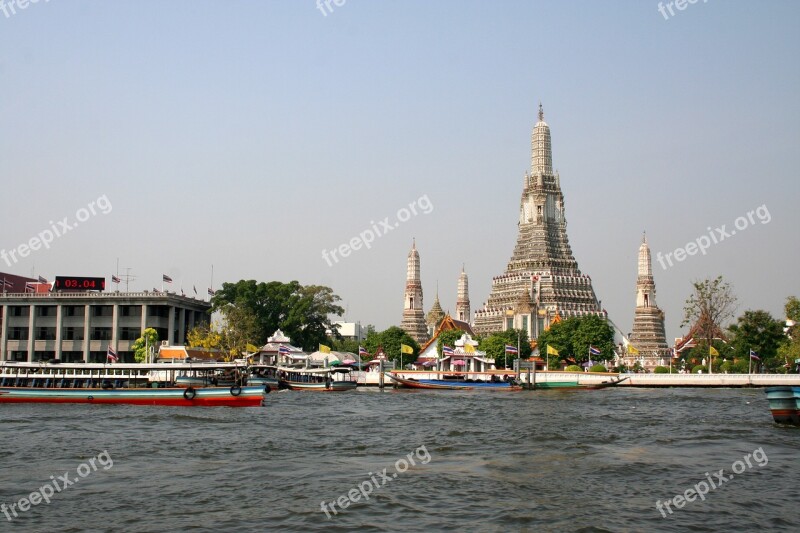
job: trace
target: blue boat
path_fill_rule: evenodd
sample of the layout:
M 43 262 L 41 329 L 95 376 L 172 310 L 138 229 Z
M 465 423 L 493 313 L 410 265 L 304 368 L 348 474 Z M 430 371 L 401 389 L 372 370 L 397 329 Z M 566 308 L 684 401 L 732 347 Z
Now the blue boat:
M 783 424 L 787 424 L 800 425 L 800 387 L 796 386 L 772 386 L 765 389 L 771 413 L 775 422 Z

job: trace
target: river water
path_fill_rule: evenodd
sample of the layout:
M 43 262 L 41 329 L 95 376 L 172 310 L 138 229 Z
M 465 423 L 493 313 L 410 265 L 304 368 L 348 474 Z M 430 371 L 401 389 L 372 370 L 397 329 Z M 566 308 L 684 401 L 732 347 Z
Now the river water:
M 86 405 L 0 405 L 0 500 L 12 520 L 0 513 L 0 531 L 488 531 L 705 531 L 800 530 L 797 503 L 800 499 L 800 428 L 778 427 L 772 422 L 764 392 L 759 389 L 655 389 L 623 388 L 592 391 L 493 392 L 364 390 L 332 394 L 284 391 L 270 393 L 262 408 L 181 408 Z M 689 489 L 708 490 L 701 501 L 670 503 L 669 512 L 662 504 Z M 20 499 L 40 490 L 50 500 L 20 511 Z

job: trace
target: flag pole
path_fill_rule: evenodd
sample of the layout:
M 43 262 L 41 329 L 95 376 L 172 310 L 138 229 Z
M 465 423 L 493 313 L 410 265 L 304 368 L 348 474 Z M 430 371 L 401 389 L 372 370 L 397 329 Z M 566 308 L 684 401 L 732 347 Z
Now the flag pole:
M 752 368 L 752 349 L 751 347 L 749 348 L 748 357 L 749 363 L 748 374 L 751 374 Z

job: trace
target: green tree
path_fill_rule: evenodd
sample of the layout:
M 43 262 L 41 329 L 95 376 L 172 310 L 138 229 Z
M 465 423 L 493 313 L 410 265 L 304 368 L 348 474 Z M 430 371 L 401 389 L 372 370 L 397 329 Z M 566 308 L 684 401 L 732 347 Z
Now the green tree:
M 314 350 L 328 338 L 327 330 L 333 331 L 335 339 L 339 332 L 330 317 L 343 315 L 344 309 L 336 303 L 341 300 L 329 287 L 312 285 L 304 287 L 297 280 L 286 283 L 276 281 L 259 283 L 254 280 L 241 280 L 235 283 L 225 283 L 212 299 L 212 310 L 221 311 L 231 306 L 249 310 L 255 318 L 255 344 L 264 344 L 269 336 L 279 328 L 291 338 L 294 344 L 306 350 Z
M 479 345 L 479 349 L 487 353 L 487 357 L 495 359 L 495 364 L 497 368 L 513 368 L 513 361 L 518 358 L 522 359 L 526 359 L 530 357 L 532 350 L 530 346 L 530 342 L 526 330 L 509 329 L 504 331 L 495 333 L 483 339 Z M 506 345 L 517 347 L 519 341 L 519 354 L 506 354 L 505 349 Z
M 453 330 L 442 331 L 437 339 L 437 349 L 440 356 L 442 353 L 443 346 L 446 345 L 452 348 L 455 348 L 455 341 L 459 340 L 464 334 L 466 332 L 460 329 Z
M 776 320 L 767 311 L 758 310 L 754 311 L 747 311 L 737 319 L 737 323 L 730 325 L 728 329 L 732 338 L 730 343 L 734 351 L 734 355 L 747 361 L 751 349 L 758 353 L 762 364 L 771 371 L 784 369 L 785 361 L 778 353 L 778 349 L 786 340 L 783 330 L 783 322 Z
M 555 369 L 559 368 L 559 361 L 562 359 L 569 361 L 574 353 L 573 344 L 573 338 L 578 328 L 579 322 L 576 317 L 571 317 L 550 326 L 548 330 L 541 333 L 537 339 L 538 346 L 542 357 L 547 357 L 548 369 Z M 547 346 L 554 348 L 559 352 L 558 356 L 546 354 Z
M 614 332 L 612 327 L 604 318 L 593 315 L 588 315 L 581 317 L 571 317 L 553 325 L 546 331 L 541 334 L 537 340 L 539 348 L 541 354 L 545 354 L 548 345 L 558 350 L 560 356 L 548 356 L 548 368 L 557 368 L 559 359 L 576 362 L 589 361 L 589 345 L 597 347 L 602 353 L 598 356 L 592 356 L 592 360 L 608 360 L 614 357 Z
M 368 332 L 367 338 L 364 342 L 365 348 L 371 353 L 376 353 L 377 349 L 382 346 L 386 355 L 389 359 L 397 362 L 399 367 L 402 355 L 402 365 L 408 364 L 415 360 L 419 352 L 419 344 L 401 328 L 396 326 L 393 326 L 381 332 Z M 413 354 L 400 354 L 401 343 L 407 345 L 413 348 L 414 352 Z
M 591 356 L 591 360 L 596 361 L 605 361 L 614 357 L 614 330 L 607 320 L 597 315 L 589 315 L 576 318 L 578 325 L 573 337 L 573 346 L 578 361 L 589 361 L 589 345 L 594 346 L 600 350 L 600 355 Z
M 154 350 L 157 350 L 159 339 L 158 332 L 153 328 L 146 328 L 141 336 L 132 343 L 131 350 L 134 351 L 134 358 L 137 363 L 141 363 L 146 361 L 148 348 L 153 346 Z
M 794 326 L 790 327 L 784 341 L 778 349 L 777 357 L 783 362 L 783 368 L 791 372 L 795 372 L 797 368 L 796 361 L 800 360 L 800 300 L 793 296 L 787 299 L 785 306 L 785 311 L 787 319 L 795 322 Z
M 685 302 L 683 327 L 693 324 L 697 326 L 697 338 L 705 341 L 705 346 L 711 346 L 715 337 L 721 335 L 722 325 L 728 320 L 733 317 L 736 306 L 736 298 L 733 293 L 731 285 L 723 280 L 722 275 L 712 280 L 708 279 L 693 282 L 693 292 Z M 712 366 L 712 357 L 708 357 L 708 364 L 710 370 Z

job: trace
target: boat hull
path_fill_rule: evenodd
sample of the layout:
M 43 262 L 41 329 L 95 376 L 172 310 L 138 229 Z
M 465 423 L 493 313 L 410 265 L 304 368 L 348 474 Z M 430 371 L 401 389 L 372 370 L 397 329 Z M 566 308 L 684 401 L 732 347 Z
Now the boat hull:
M 222 388 L 200 388 L 196 389 L 178 388 L 144 389 L 51 389 L 4 387 L 0 388 L 0 403 L 74 403 L 185 406 L 216 406 L 247 407 L 260 406 L 264 397 L 264 387 Z
M 517 391 L 522 390 L 521 386 L 515 385 L 505 382 L 496 383 L 490 382 L 449 382 L 446 380 L 413 380 L 404 378 L 388 373 L 386 375 L 402 386 L 407 388 L 437 390 L 477 390 L 500 391 Z
M 287 388 L 291 390 L 304 391 L 331 392 L 341 392 L 353 390 L 357 388 L 357 383 L 353 381 L 334 381 L 326 384 L 325 382 L 315 383 L 297 382 L 282 380 L 279 382 L 283 388 Z
M 794 386 L 774 386 L 765 388 L 770 410 L 775 422 L 783 424 L 791 424 L 800 426 L 800 387 Z

